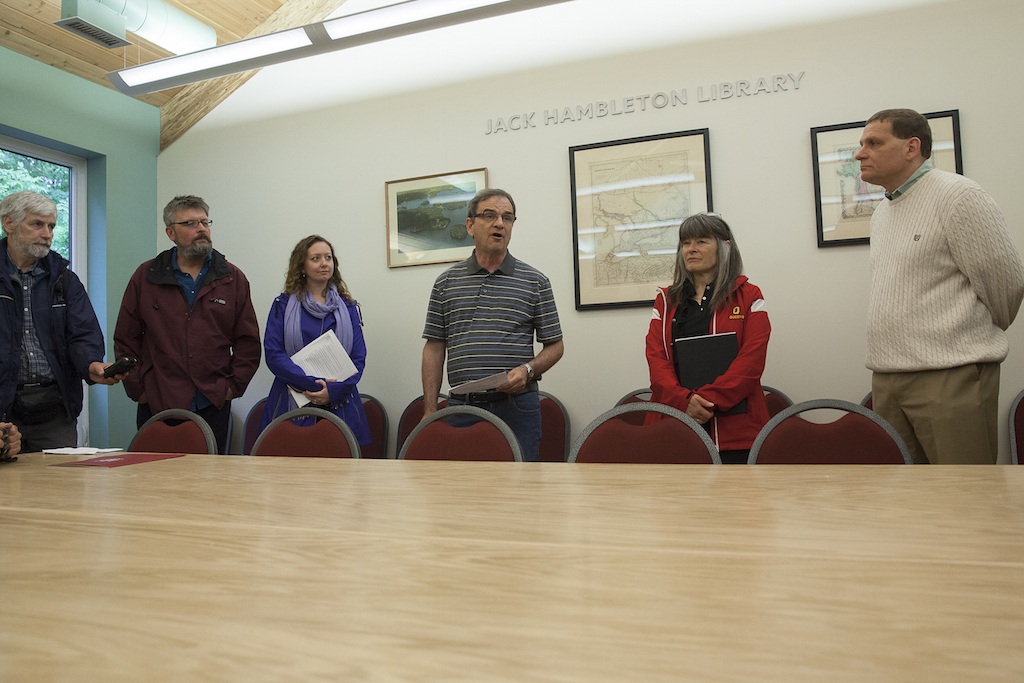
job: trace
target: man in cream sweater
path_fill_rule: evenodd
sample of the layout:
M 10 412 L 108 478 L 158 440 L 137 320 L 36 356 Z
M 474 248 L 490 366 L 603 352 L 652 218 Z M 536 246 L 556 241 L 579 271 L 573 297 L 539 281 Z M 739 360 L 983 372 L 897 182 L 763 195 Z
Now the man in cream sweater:
M 926 117 L 907 108 L 880 111 L 867 122 L 856 158 L 860 162 L 862 179 L 885 188 L 886 196 L 871 217 L 871 286 L 867 325 L 867 367 L 872 370 L 872 408 L 895 428 L 907 444 L 916 463 L 949 464 L 995 464 L 998 452 L 999 365 L 1008 354 L 1007 328 L 1013 321 L 1024 296 L 1024 267 L 997 205 L 976 183 L 962 176 L 935 169 L 931 161 L 931 132 Z

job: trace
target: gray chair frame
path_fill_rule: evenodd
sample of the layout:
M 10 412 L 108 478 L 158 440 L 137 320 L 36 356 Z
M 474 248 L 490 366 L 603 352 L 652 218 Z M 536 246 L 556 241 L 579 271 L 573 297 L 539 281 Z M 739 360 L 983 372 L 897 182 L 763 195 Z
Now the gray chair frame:
M 567 462 L 575 463 L 579 452 L 587 438 L 602 424 L 608 420 L 630 412 L 656 412 L 677 419 L 685 424 L 700 437 L 707 449 L 713 464 L 721 465 L 721 459 L 717 448 L 707 432 L 692 418 L 675 408 L 664 404 L 646 401 L 647 402 L 634 402 L 618 405 L 602 414 L 591 422 L 579 435 L 573 445 Z
M 352 458 L 362 458 L 359 444 L 351 429 L 339 417 L 324 409 L 310 406 L 305 406 L 287 412 L 273 419 L 260 434 L 253 446 L 250 455 L 256 454 L 266 435 L 280 423 L 307 416 L 313 416 L 323 419 L 328 420 L 342 432 L 348 444 Z
M 185 409 L 167 409 L 152 416 L 139 429 L 129 445 L 128 452 L 132 452 L 139 435 L 148 427 L 156 422 L 161 422 L 171 419 L 190 420 L 198 425 L 207 443 L 207 454 L 213 455 L 218 454 L 216 439 L 209 424 L 200 415 Z
M 795 404 L 784 410 L 769 420 L 759 433 L 752 446 L 749 454 L 747 464 L 751 465 L 756 464 L 757 455 L 770 432 L 783 421 L 800 413 L 811 410 L 826 408 L 840 410 L 859 414 L 867 418 L 882 428 L 896 443 L 904 460 L 904 464 L 913 464 L 912 457 L 905 443 L 896 431 L 888 422 L 872 411 L 862 406 L 851 402 L 838 399 L 816 399 Z
M 1020 460 L 1019 451 L 1020 444 L 1018 444 L 1016 437 L 1016 431 L 1014 426 L 1015 420 L 1015 414 L 1024 397 L 1024 389 L 1015 397 L 1010 408 L 1008 425 L 1009 429 L 1010 445 L 1011 463 L 1017 465 L 1021 464 Z
M 786 401 L 790 406 L 794 405 L 794 401 L 785 393 L 773 387 L 766 385 L 761 385 L 762 391 L 763 393 L 767 391 L 780 397 Z
M 616 406 L 624 405 L 625 401 L 630 398 L 645 393 L 651 394 L 653 397 L 653 391 L 651 387 L 647 387 L 645 388 L 637 389 L 630 392 L 625 395 L 616 402 Z
M 861 400 L 859 405 L 866 408 L 868 403 L 872 398 L 872 393 L 870 390 Z
M 496 426 L 509 443 L 515 461 L 520 463 L 524 461 L 521 447 L 516 436 L 505 422 L 489 411 L 473 406 L 459 404 L 461 405 L 450 405 L 437 411 L 419 423 L 410 433 L 401 448 L 398 459 L 405 459 L 407 451 L 417 435 L 425 428 L 436 421 L 444 419 L 449 416 L 462 414 L 480 417 Z
M 552 395 L 542 391 L 538 391 L 538 395 L 541 400 L 545 399 L 549 399 L 557 405 L 561 412 L 565 421 L 565 436 L 563 452 L 563 461 L 566 461 L 571 447 L 571 420 L 564 404 L 559 399 Z

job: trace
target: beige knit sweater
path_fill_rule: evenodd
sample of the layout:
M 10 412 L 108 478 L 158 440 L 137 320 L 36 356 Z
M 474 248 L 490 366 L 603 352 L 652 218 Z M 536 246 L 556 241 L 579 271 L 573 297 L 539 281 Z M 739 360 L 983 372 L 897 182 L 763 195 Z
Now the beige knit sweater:
M 881 372 L 914 371 L 955 367 L 978 362 L 1001 362 L 1009 352 L 1005 330 L 1012 323 L 1024 296 L 1024 267 L 997 205 L 975 182 L 955 174 L 933 169 L 896 200 L 883 200 L 871 217 L 871 285 L 867 324 L 867 368 Z

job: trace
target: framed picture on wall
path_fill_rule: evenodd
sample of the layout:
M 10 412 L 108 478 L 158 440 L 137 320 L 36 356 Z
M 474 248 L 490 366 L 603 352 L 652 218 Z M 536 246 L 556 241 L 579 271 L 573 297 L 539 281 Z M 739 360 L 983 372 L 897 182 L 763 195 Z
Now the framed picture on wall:
M 678 240 L 678 227 L 686 216 L 712 209 L 712 200 L 708 128 L 577 146 L 569 148 L 576 304 L 576 310 L 652 305 L 656 287 L 671 285 Z
M 812 163 L 816 204 L 817 232 L 818 247 L 869 243 L 870 219 L 876 206 L 884 197 L 884 188 L 865 182 L 860 178 L 860 164 L 854 157 L 860 147 L 859 143 L 866 121 L 811 128 Z M 924 114 L 932 130 L 933 143 L 931 159 L 938 169 L 963 174 L 958 109 Z
M 451 262 L 465 260 L 472 252 L 474 244 L 466 229 L 466 220 L 469 203 L 477 192 L 487 187 L 487 168 L 462 171 L 385 182 L 387 240 L 388 244 L 388 268 Z

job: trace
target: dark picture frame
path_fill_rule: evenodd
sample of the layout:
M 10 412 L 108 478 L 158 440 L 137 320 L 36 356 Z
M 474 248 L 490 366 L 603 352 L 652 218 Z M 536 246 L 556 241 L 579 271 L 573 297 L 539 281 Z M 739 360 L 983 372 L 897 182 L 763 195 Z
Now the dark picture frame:
M 875 207 L 884 197 L 884 188 L 861 181 L 859 174 L 859 164 L 852 156 L 857 152 L 866 121 L 810 128 L 818 248 L 869 243 L 870 219 Z M 931 158 L 938 169 L 963 174 L 959 113 L 957 109 L 923 114 L 929 121 L 933 137 L 933 150 Z
M 652 305 L 657 287 L 671 284 L 678 242 L 678 227 L 687 216 L 713 210 L 710 160 L 709 129 L 705 128 L 569 147 L 576 310 L 588 310 Z
M 474 246 L 473 239 L 467 235 L 465 224 L 469 202 L 477 192 L 487 187 L 487 168 L 481 168 L 385 182 L 388 268 L 462 261 L 470 256 Z

